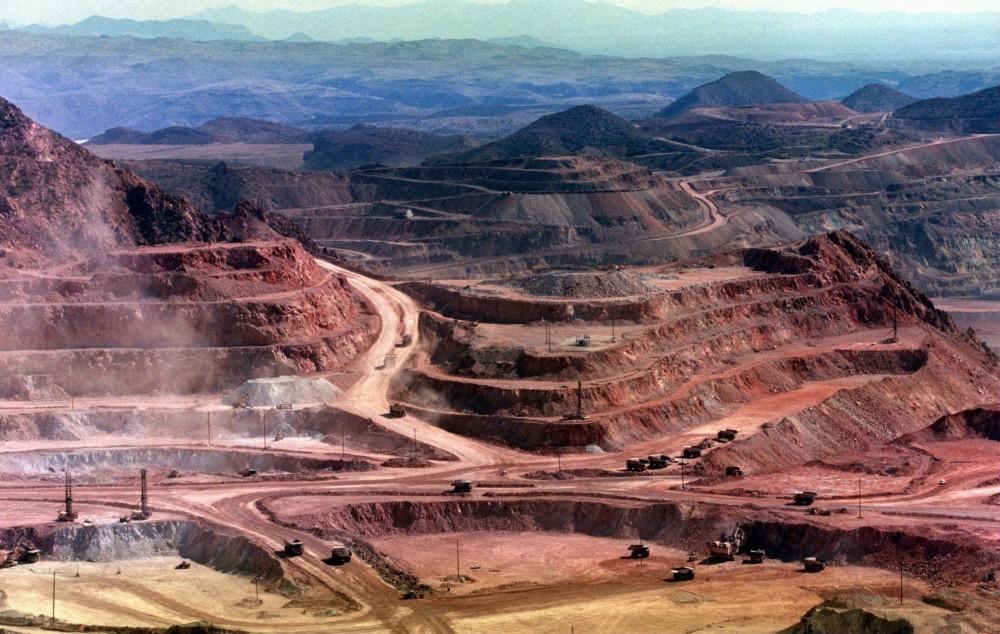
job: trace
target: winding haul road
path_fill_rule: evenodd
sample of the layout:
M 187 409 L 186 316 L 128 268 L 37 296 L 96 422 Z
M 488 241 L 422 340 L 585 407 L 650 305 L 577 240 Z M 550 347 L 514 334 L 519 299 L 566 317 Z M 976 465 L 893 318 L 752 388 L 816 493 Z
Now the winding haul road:
M 318 262 L 324 269 L 343 276 L 369 302 L 381 319 L 381 331 L 368 352 L 361 358 L 362 378 L 345 390 L 341 408 L 367 418 L 393 432 L 409 437 L 415 433 L 420 440 L 455 455 L 459 459 L 419 470 L 384 469 L 372 472 L 345 473 L 338 480 L 264 482 L 182 483 L 153 490 L 153 505 L 157 513 L 194 519 L 238 531 L 265 548 L 278 551 L 285 540 L 297 537 L 305 543 L 306 556 L 283 561 L 288 573 L 311 587 L 317 596 L 343 602 L 346 595 L 361 605 L 359 609 L 323 623 L 323 632 L 453 632 L 448 616 L 453 607 L 447 600 L 399 601 L 399 591 L 385 583 L 374 569 L 359 559 L 345 566 L 331 567 L 321 560 L 335 544 L 306 532 L 279 526 L 261 512 L 257 504 L 282 497 L 310 494 L 348 493 L 358 497 L 385 497 L 441 493 L 455 476 L 480 481 L 501 479 L 503 472 L 514 469 L 518 473 L 556 467 L 556 458 L 530 455 L 456 435 L 411 417 L 386 418 L 394 368 L 380 368 L 387 353 L 397 353 L 399 367 L 406 363 L 419 347 L 419 309 L 413 300 L 390 285 L 341 268 L 323 260 Z M 695 501 L 726 506 L 744 506 L 748 498 L 675 489 L 680 480 L 672 475 L 652 478 L 588 478 L 565 481 L 535 481 L 532 495 L 590 499 L 625 495 L 647 501 Z M 964 512 L 940 504 L 959 482 L 948 487 L 928 486 L 903 496 L 885 496 L 866 499 L 862 508 L 866 516 L 880 513 L 955 516 L 995 527 L 1000 517 Z M 120 507 L 134 503 L 135 493 L 131 488 L 110 486 L 78 486 L 76 496 L 80 505 Z M 0 487 L 0 500 L 14 505 L 28 501 L 62 501 L 62 486 L 37 485 L 28 492 L 22 488 Z M 708 193 L 698 193 L 685 181 L 681 186 L 701 204 L 707 215 L 705 225 L 695 231 L 706 231 L 725 222 Z M 315 632 L 317 622 L 311 618 L 298 622 L 267 623 L 264 630 L 284 632 Z M 787 511 L 787 498 L 753 498 L 753 505 L 778 513 Z M 261 623 L 212 618 L 216 624 L 250 630 L 261 628 Z M 563 466 L 588 466 L 594 457 L 574 456 L 563 460 Z M 413 337 L 413 344 L 405 348 L 396 345 L 405 332 Z M 206 616 L 191 610 L 189 616 L 194 619 Z

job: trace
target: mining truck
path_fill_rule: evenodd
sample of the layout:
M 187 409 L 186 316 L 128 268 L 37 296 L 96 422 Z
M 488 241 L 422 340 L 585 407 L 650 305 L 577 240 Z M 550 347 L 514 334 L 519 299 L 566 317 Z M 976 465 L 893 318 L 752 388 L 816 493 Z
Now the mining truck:
M 794 493 L 793 504 L 801 506 L 807 506 L 812 505 L 818 495 L 816 492 L 808 491 Z
M 302 541 L 298 539 L 294 539 L 285 543 L 284 548 L 284 553 L 286 557 L 295 557 L 302 556 L 304 552 L 304 546 Z
M 820 572 L 825 569 L 825 562 L 822 560 L 815 557 L 806 557 L 803 561 L 805 571 L 811 573 Z
M 330 561 L 335 565 L 342 565 L 350 562 L 352 558 L 352 552 L 347 547 L 337 547 L 332 550 Z
M 682 454 L 683 458 L 690 459 L 695 458 L 701 456 L 702 451 L 699 447 L 689 446 L 683 448 Z
M 693 568 L 685 566 L 673 568 L 671 571 L 672 579 L 674 581 L 686 581 L 693 580 L 695 576 L 695 572 Z
M 626 469 L 631 472 L 643 472 L 647 469 L 646 464 L 644 464 L 637 458 L 633 458 L 626 461 Z
M 462 494 L 467 493 L 471 493 L 473 486 L 471 482 L 467 480 L 462 479 L 458 480 L 454 480 L 452 483 L 452 492 Z
M 642 544 L 634 544 L 627 547 L 630 553 L 629 558 L 634 559 L 639 559 L 648 558 L 650 554 L 649 546 Z
M 765 551 L 762 549 L 751 549 L 748 554 L 749 554 L 749 558 L 747 561 L 752 564 L 760 564 L 764 562 L 766 555 Z

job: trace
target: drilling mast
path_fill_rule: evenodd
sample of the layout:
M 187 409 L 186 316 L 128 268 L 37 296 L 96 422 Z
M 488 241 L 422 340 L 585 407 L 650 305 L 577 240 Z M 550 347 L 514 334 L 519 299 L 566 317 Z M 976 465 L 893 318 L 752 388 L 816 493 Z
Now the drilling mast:
M 78 517 L 78 515 L 73 508 L 72 487 L 72 480 L 70 472 L 66 470 L 65 477 L 65 507 L 63 511 L 59 513 L 58 521 L 67 522 L 75 522 Z

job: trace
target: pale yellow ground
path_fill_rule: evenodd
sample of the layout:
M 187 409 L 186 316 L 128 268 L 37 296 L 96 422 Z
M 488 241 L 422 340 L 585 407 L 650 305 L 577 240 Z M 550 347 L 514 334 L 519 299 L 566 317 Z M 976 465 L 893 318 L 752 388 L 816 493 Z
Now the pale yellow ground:
M 117 575 L 118 563 L 79 563 L 79 578 L 76 563 L 44 561 L 33 565 L 23 565 L 0 571 L 0 605 L 23 613 L 50 615 L 52 607 L 52 573 L 56 571 L 56 617 L 63 621 L 101 625 L 164 626 L 201 620 L 234 626 L 244 625 L 256 629 L 256 624 L 283 624 L 321 621 L 303 614 L 301 609 L 283 607 L 289 601 L 285 597 L 262 590 L 260 594 L 262 604 L 257 606 L 253 580 L 247 577 L 223 574 L 195 563 L 187 570 L 174 570 L 180 559 L 174 556 L 120 562 L 121 575 Z
M 451 595 L 428 601 L 445 609 L 456 632 L 488 632 L 579 633 L 668 632 L 773 632 L 793 624 L 825 597 L 840 591 L 856 591 L 894 596 L 898 589 L 898 576 L 890 571 L 854 566 L 832 566 L 818 575 L 802 573 L 800 564 L 768 561 L 761 565 L 744 565 L 740 560 L 714 565 L 696 564 L 696 580 L 676 583 L 666 581 L 670 567 L 686 562 L 682 552 L 652 545 L 652 558 L 642 565 L 621 558 L 629 541 L 564 534 L 483 532 L 412 537 L 392 537 L 376 540 L 379 548 L 394 556 L 431 584 L 441 588 L 443 577 L 455 574 L 455 540 L 459 537 L 462 574 L 476 580 L 453 588 Z M 905 585 L 906 597 L 911 601 L 927 590 L 920 582 L 907 578 Z

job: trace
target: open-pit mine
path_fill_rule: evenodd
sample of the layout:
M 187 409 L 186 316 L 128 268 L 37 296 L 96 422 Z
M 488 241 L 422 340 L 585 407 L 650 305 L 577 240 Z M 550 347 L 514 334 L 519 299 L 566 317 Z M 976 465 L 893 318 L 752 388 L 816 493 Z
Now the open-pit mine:
M 656 169 L 666 150 L 625 160 L 586 153 L 314 174 L 187 164 L 139 166 L 171 192 L 50 132 L 2 101 L 0 136 L 0 286 L 0 631 L 217 632 L 1000 632 L 1000 378 L 993 301 L 966 299 L 968 290 L 996 284 L 996 234 L 962 222 L 995 200 L 996 182 L 964 169 L 997 155 L 997 137 L 963 137 L 853 158 L 739 167 L 694 178 Z

